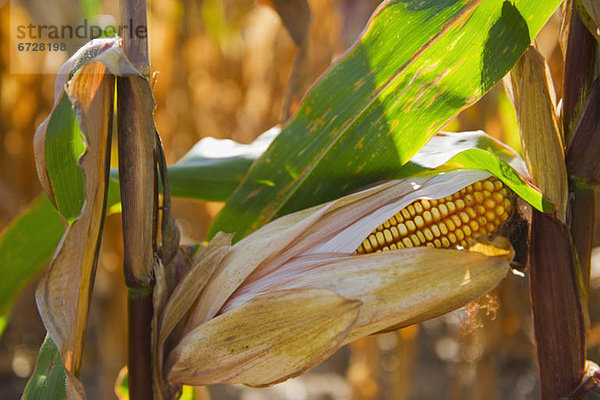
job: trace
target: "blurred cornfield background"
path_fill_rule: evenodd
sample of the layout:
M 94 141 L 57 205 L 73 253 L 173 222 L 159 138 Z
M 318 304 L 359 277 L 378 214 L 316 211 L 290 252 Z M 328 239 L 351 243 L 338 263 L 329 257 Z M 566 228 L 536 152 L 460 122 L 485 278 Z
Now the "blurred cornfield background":
M 324 399 L 529 399 L 538 397 L 537 372 L 535 363 L 527 278 L 511 275 L 492 294 L 466 308 L 423 324 L 361 340 L 344 349 L 306 375 L 268 389 L 251 389 L 239 386 L 219 386 L 210 389 L 212 399 Z M 296 49 L 275 11 L 255 0 L 159 0 L 150 3 L 150 48 L 152 70 L 159 72 L 153 89 L 156 101 L 155 121 L 163 139 L 168 163 L 174 163 L 203 137 L 229 138 L 248 144 L 262 132 L 277 124 Z M 33 161 L 32 141 L 35 128 L 47 115 L 52 103 L 53 75 L 11 75 L 9 65 L 9 1 L 0 1 L 0 230 L 41 192 Z M 82 378 L 90 400 L 114 398 L 113 382 L 126 360 L 126 291 L 121 270 L 121 219 L 117 214 L 107 218 L 92 305 Z M 10 321 L 0 341 L 0 399 L 18 399 L 33 368 L 45 331 L 38 316 L 33 294 L 38 280 L 33 280 L 25 287 L 14 306 Z M 310 64 L 313 80 L 353 42 L 379 1 L 373 0 L 309 0 L 312 13 Z M 445 130 L 482 130 L 518 149 L 520 143 L 514 112 L 500 84 L 475 105 L 464 112 Z M 73 0 L 11 0 L 10 8 L 25 21 L 36 20 L 36 12 L 53 13 L 58 24 L 76 21 L 83 15 L 106 14 L 118 15 L 117 1 Z M 222 204 L 175 199 L 174 210 L 185 242 L 201 242 L 212 219 Z M 555 82 L 562 82 L 562 55 L 558 40 L 561 17 L 555 14 L 536 39 L 541 53 L 548 59 Z M 592 275 L 591 320 L 589 359 L 600 360 L 600 261 L 600 247 L 596 248 Z M 600 246 L 600 223 L 596 223 L 595 246 Z M 46 63 L 43 54 L 30 62 Z

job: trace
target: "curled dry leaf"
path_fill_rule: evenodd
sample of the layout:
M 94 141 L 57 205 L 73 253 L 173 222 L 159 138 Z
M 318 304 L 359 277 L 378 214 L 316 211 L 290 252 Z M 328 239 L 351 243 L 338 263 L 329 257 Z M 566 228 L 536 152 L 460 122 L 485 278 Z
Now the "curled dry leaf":
M 430 174 L 389 182 L 326 204 L 285 216 L 266 225 L 228 249 L 206 285 L 200 292 L 183 329 L 174 340 L 179 344 L 166 356 L 165 375 L 170 384 L 206 385 L 220 383 L 242 383 L 254 386 L 267 386 L 297 375 L 314 366 L 344 344 L 364 336 L 390 328 L 409 325 L 458 308 L 491 290 L 506 275 L 513 253 L 505 241 L 505 249 L 480 248 L 477 252 L 423 247 L 410 248 L 363 255 L 355 253 L 363 240 L 377 227 L 418 199 L 436 199 L 449 196 L 465 187 L 490 176 L 487 172 L 476 170 L 457 170 L 451 172 Z M 169 318 L 169 312 L 165 310 L 162 319 Z
M 114 77 L 106 72 L 106 67 L 98 62 L 92 62 L 80 68 L 68 84 L 67 92 L 73 104 L 78 117 L 80 127 L 85 136 L 86 151 L 81 160 L 85 181 L 85 200 L 81 214 L 67 229 L 53 257 L 48 272 L 41 281 L 36 294 L 36 298 L 42 319 L 51 336 L 61 351 L 67 369 L 76 375 L 80 364 L 92 283 L 100 242 L 101 231 L 106 199 L 105 195 L 108 181 L 108 164 L 110 157 L 111 120 L 114 89 Z
M 56 208 L 57 206 L 56 200 L 46 165 L 46 138 L 48 125 L 52 116 L 66 95 L 64 89 L 71 76 L 86 60 L 90 60 L 99 54 L 110 48 L 115 44 L 111 41 L 95 41 L 83 47 L 84 51 L 79 51 L 62 65 L 57 74 L 54 85 L 54 104 L 50 113 L 46 119 L 39 125 L 34 136 L 34 151 L 36 167 L 39 179 L 43 189 Z
M 79 370 L 91 294 L 101 237 L 103 217 L 105 213 L 110 154 L 110 146 L 114 99 L 115 76 L 139 77 L 139 73 L 130 65 L 122 51 L 119 39 L 103 39 L 92 41 L 78 51 L 61 69 L 55 84 L 55 106 L 67 95 L 76 114 L 79 128 L 83 134 L 85 152 L 80 161 L 85 181 L 84 203 L 80 214 L 68 227 L 36 292 L 36 301 L 45 326 L 60 351 L 68 372 L 76 377 Z M 54 189 L 46 169 L 44 154 L 45 138 L 50 117 L 39 127 L 36 136 L 36 160 L 40 178 L 49 196 L 53 198 Z

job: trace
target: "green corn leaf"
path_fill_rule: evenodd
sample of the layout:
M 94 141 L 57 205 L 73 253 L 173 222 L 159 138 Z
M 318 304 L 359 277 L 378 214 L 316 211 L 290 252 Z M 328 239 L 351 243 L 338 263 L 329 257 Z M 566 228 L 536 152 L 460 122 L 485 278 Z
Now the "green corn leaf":
M 26 386 L 22 398 L 24 400 L 41 400 L 46 399 L 59 400 L 66 399 L 66 370 L 60 353 L 51 338 L 47 335 L 40 349 L 35 370 L 32 376 Z
M 4 277 L 0 282 L 0 336 L 8 317 L 15 297 L 26 283 L 44 268 L 52 256 L 65 230 L 58 212 L 45 195 L 40 195 L 0 233 L 0 274 Z M 119 211 L 120 198 L 118 184 L 111 181 L 109 185 L 108 202 L 108 213 Z
M 397 1 L 387 0 L 377 9 L 359 41 L 319 79 L 282 132 L 265 154 L 252 167 L 240 186 L 233 194 L 211 228 L 209 237 L 219 231 L 237 232 L 236 241 L 277 216 L 336 198 L 377 181 L 390 178 L 445 124 L 463 109 L 477 100 L 506 74 L 560 3 L 560 1 L 517 0 L 512 2 L 493 0 L 419 0 Z
M 394 178 L 402 178 L 412 176 L 432 169 L 446 171 L 461 169 L 479 169 L 488 171 L 501 180 L 520 197 L 536 208 L 548 212 L 554 211 L 554 205 L 529 181 L 527 169 L 525 164 L 516 151 L 496 140 L 482 131 L 453 133 L 441 132 L 436 135 L 406 164 L 395 174 Z
M 84 177 L 78 161 L 84 150 L 84 146 L 76 116 L 71 103 L 67 95 L 63 93 L 59 102 L 50 116 L 46 132 L 45 151 L 46 169 L 48 173 L 58 209 L 70 223 L 80 214 L 84 199 Z
M 176 164 L 167 167 L 171 196 L 205 201 L 222 202 L 226 200 L 239 184 L 253 162 L 261 156 L 274 139 L 281 132 L 277 126 L 262 134 L 250 144 L 241 144 L 229 139 L 217 139 L 210 137 L 204 138 L 197 142 Z M 111 169 L 111 177 L 114 181 L 118 181 L 118 169 Z
M 84 399 L 85 395 L 83 387 L 79 381 L 71 375 L 65 367 L 60 352 L 55 344 L 48 333 L 40 348 L 35 369 L 26 386 L 22 396 L 22 400 L 67 400 Z
M 41 195 L 34 201 L 0 233 L 0 273 L 3 277 L 0 281 L 0 315 L 6 318 L 16 296 L 26 282 L 44 267 L 52 255 L 64 231 L 64 227 L 56 210 L 45 195 Z
M 260 157 L 279 133 L 280 129 L 276 127 L 263 133 L 249 145 L 240 144 L 228 139 L 203 138 L 183 157 L 174 165 L 168 167 L 169 184 L 172 196 L 210 201 L 225 201 L 239 184 L 253 162 Z

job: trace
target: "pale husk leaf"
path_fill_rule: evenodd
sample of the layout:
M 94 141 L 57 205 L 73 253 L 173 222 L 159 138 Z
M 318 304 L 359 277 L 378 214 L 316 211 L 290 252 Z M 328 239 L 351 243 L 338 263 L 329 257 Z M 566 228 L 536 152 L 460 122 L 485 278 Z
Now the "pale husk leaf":
M 242 306 L 198 326 L 183 339 L 170 355 L 167 365 L 168 380 L 172 384 L 208 385 L 219 383 L 242 383 L 252 386 L 268 386 L 298 375 L 327 358 L 345 341 L 358 316 L 360 301 L 346 299 L 331 291 L 300 288 L 291 290 L 274 291 L 260 295 Z
M 252 241 L 247 238 L 237 243 L 226 256 L 215 272 L 207 286 L 200 295 L 198 302 L 189 318 L 187 326 L 191 329 L 201 323 L 215 316 L 218 311 L 227 299 L 257 266 L 270 256 L 279 252 L 297 236 L 298 232 L 305 230 L 323 213 L 322 206 L 312 208 L 283 217 L 254 233 Z
M 284 216 L 259 229 L 251 235 L 236 243 L 220 265 L 206 288 L 200 296 L 191 316 L 188 322 L 188 327 L 192 328 L 216 315 L 225 302 L 248 277 L 258 267 L 265 264 L 279 264 L 287 259 L 283 253 L 290 247 L 297 246 L 298 238 L 313 231 L 317 222 L 322 222 L 324 216 L 346 205 L 368 197 L 380 192 L 393 185 L 389 183 L 322 205 L 317 206 Z M 329 228 L 340 230 L 344 225 Z
M 513 82 L 518 82 L 518 100 L 516 100 L 516 108 L 521 134 L 521 139 L 524 158 L 529 170 L 532 181 L 555 204 L 558 218 L 564 222 L 566 217 L 567 193 L 567 179 L 562 131 L 555 105 L 555 94 L 549 70 L 544 58 L 534 47 L 530 47 L 522 57 L 513 72 L 518 74 L 513 77 Z
M 324 289 L 333 291 L 346 298 L 361 301 L 360 315 L 346 343 L 393 326 L 398 327 L 405 326 L 437 316 L 461 307 L 486 293 L 495 287 L 509 270 L 509 259 L 513 256 L 490 257 L 475 252 L 421 247 L 364 255 L 340 255 L 328 254 L 303 256 L 287 264 L 274 273 L 241 289 L 225 308 L 225 312 L 241 306 L 259 293 L 274 290 L 302 288 Z

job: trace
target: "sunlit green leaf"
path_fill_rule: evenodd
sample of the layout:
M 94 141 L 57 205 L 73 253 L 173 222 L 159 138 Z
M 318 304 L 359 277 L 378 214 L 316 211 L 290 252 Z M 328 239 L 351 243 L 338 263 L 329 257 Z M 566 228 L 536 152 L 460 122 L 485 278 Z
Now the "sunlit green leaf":
M 241 144 L 229 139 L 217 139 L 210 137 L 204 138 L 197 142 L 176 164 L 168 166 L 168 175 L 171 195 L 175 197 L 218 202 L 226 201 L 231 194 L 239 184 L 253 162 L 261 156 L 274 139 L 281 132 L 277 126 L 263 133 L 250 144 Z M 114 168 L 111 172 L 111 179 L 118 180 L 118 170 Z
M 506 74 L 560 3 L 560 1 L 517 0 L 512 2 L 493 0 L 421 0 L 395 1 L 387 0 L 378 8 L 360 40 L 320 78 L 283 131 L 264 155 L 252 167 L 242 183 L 229 200 L 211 228 L 210 237 L 218 231 L 237 232 L 236 240 L 278 216 L 333 199 L 380 180 L 391 178 L 434 134 L 460 111 L 477 100 Z

